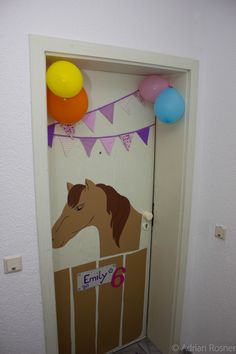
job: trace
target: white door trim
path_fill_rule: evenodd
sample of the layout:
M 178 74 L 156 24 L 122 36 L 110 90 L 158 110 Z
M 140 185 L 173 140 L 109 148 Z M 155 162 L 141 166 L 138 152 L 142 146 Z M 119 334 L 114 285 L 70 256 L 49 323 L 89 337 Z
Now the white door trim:
M 184 125 L 183 167 L 181 165 L 181 195 L 178 214 L 178 228 L 176 232 L 178 236 L 178 250 L 176 260 L 175 282 L 171 306 L 171 326 L 167 338 L 163 339 L 164 354 L 169 354 L 171 343 L 179 343 L 181 325 L 188 242 L 189 232 L 193 172 L 194 147 L 196 116 L 198 72 L 198 62 L 190 59 L 125 48 L 82 42 L 71 40 L 47 37 L 36 35 L 29 35 L 30 42 L 32 111 L 34 166 L 37 224 L 37 228 L 39 244 L 40 268 L 45 332 L 46 350 L 47 354 L 58 354 L 54 283 L 51 237 L 50 210 L 50 204 L 48 174 L 47 133 L 47 120 L 45 76 L 46 68 L 46 55 L 70 57 L 75 57 L 88 62 L 94 62 L 97 66 L 121 69 L 126 66 L 130 71 L 135 70 L 143 71 L 160 70 L 176 71 L 185 73 L 187 80 L 187 113 Z M 154 221 L 154 236 L 157 231 L 158 222 Z

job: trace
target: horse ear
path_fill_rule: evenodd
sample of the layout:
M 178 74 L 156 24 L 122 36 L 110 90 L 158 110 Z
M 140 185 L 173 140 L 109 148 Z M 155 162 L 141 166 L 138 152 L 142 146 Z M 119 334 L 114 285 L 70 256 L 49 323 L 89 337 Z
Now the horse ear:
M 92 189 L 94 187 L 96 187 L 96 184 L 90 180 L 89 179 L 85 179 L 86 192 L 87 191 L 88 191 Z
M 69 193 L 70 191 L 73 186 L 74 185 L 68 182 L 67 185 L 67 189 Z

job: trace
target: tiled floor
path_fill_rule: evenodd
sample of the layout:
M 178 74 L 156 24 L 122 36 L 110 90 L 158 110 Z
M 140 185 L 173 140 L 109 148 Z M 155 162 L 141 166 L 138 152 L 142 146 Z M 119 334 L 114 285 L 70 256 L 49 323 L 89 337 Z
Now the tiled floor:
M 152 342 L 147 339 L 144 339 L 139 342 L 123 349 L 115 353 L 120 354 L 161 354 L 161 353 L 152 343 Z

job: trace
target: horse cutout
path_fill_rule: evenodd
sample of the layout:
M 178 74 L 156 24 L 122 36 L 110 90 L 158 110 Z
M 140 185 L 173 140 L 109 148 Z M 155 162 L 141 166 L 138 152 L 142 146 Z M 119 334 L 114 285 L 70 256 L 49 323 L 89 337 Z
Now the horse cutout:
M 94 226 L 98 229 L 100 244 L 100 256 L 103 257 L 122 253 L 137 250 L 139 249 L 142 215 L 133 208 L 127 198 L 119 194 L 113 187 L 103 184 L 96 184 L 86 178 L 85 185 L 67 183 L 68 195 L 67 202 L 63 210 L 61 215 L 55 223 L 52 229 L 52 240 L 53 248 L 58 248 L 62 247 L 71 239 L 76 236 L 79 231 L 89 226 Z

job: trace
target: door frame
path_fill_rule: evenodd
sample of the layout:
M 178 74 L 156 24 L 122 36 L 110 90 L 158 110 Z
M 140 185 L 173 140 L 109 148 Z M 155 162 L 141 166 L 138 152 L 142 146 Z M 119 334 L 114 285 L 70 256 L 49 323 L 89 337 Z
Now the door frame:
M 156 298 L 156 289 L 150 288 L 150 299 L 149 312 L 155 315 L 149 316 L 148 329 L 151 339 L 157 344 L 164 354 L 171 353 L 171 347 L 173 343 L 180 344 L 180 338 L 188 245 L 191 207 L 196 121 L 198 75 L 198 61 L 191 59 L 126 48 L 48 37 L 37 35 L 29 35 L 30 49 L 31 92 L 32 100 L 32 124 L 36 210 L 40 269 L 46 349 L 46 354 L 58 354 L 56 312 L 52 252 L 50 214 L 50 205 L 48 167 L 47 134 L 46 79 L 46 55 L 73 58 L 79 58 L 93 67 L 97 65 L 102 71 L 106 69 L 118 71 L 126 67 L 129 72 L 150 73 L 154 71 L 178 72 L 184 75 L 186 82 L 186 112 L 185 117 L 180 126 L 183 141 L 182 146 L 178 180 L 178 202 L 175 208 L 175 223 L 169 228 L 169 220 L 158 212 L 162 206 L 159 202 L 159 193 L 163 186 L 159 182 L 157 177 L 164 160 L 159 143 L 157 142 L 154 189 L 154 216 L 151 269 L 151 282 L 160 279 L 160 286 L 168 290 L 168 282 L 159 275 L 159 268 L 164 260 L 158 256 L 157 262 L 154 257 L 158 252 L 160 242 L 164 241 L 164 248 L 168 249 L 168 235 L 175 230 L 176 236 L 176 250 L 171 261 L 171 266 L 168 270 L 172 276 L 171 295 L 168 301 L 160 296 Z M 158 321 L 162 321 L 166 321 L 163 331 L 158 325 Z M 165 136 L 167 128 L 163 126 L 161 130 Z

